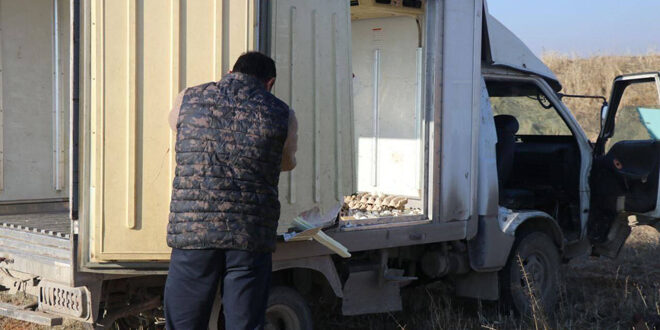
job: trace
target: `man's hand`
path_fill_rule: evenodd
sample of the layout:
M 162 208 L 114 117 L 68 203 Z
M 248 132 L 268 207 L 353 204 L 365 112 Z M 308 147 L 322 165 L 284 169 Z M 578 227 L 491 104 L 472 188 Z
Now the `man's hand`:
M 289 115 L 288 128 L 288 132 L 286 140 L 283 149 L 282 162 L 281 167 L 281 171 L 289 171 L 293 170 L 296 166 L 296 159 L 295 154 L 297 150 L 298 134 L 298 123 L 293 109 L 290 109 Z

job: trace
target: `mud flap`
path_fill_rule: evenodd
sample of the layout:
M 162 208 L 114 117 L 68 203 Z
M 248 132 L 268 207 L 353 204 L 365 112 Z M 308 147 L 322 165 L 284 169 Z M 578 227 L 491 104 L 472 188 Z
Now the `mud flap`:
M 356 315 L 397 311 L 402 310 L 402 303 L 400 293 L 400 283 L 396 281 L 381 280 L 382 276 L 378 269 L 362 271 L 351 272 L 344 286 L 343 292 L 342 315 Z M 399 276 L 403 274 L 403 270 L 397 270 L 391 269 L 388 271 L 400 271 Z
M 493 301 L 499 299 L 499 291 L 498 272 L 474 272 L 474 271 L 458 277 L 455 282 L 456 295 L 462 297 L 486 300 L 491 300 Z

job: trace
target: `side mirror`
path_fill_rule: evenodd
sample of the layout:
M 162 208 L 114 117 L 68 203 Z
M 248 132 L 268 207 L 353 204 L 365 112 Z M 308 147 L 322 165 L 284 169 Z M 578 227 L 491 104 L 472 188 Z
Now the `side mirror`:
M 602 106 L 600 112 L 600 119 L 601 132 L 605 124 L 607 119 L 609 107 L 607 103 L 605 101 Z

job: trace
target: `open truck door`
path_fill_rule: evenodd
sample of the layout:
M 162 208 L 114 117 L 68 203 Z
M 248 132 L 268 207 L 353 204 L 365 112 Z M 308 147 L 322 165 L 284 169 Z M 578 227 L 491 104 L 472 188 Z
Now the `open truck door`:
M 628 220 L 631 215 L 636 217 L 640 224 L 652 224 L 660 220 L 660 198 L 658 194 L 660 166 L 660 72 L 618 76 L 614 82 L 609 107 L 604 106 L 601 112 L 601 131 L 594 147 L 594 161 L 590 178 L 591 192 L 591 212 L 589 222 L 589 237 L 594 245 L 594 253 L 615 257 L 630 232 Z
M 341 1 L 280 0 L 271 2 L 212 0 L 145 2 L 100 0 L 85 2 L 83 42 L 85 96 L 83 102 L 81 147 L 83 158 L 80 226 L 81 264 L 84 268 L 165 269 L 171 252 L 165 242 L 172 182 L 175 166 L 174 149 L 175 135 L 168 126 L 167 117 L 176 96 L 182 89 L 206 82 L 221 79 L 241 53 L 256 49 L 270 53 L 277 63 L 278 73 L 274 94 L 290 104 L 296 111 L 299 123 L 298 165 L 294 172 L 283 173 L 280 181 L 281 223 L 288 222 L 303 211 L 316 207 L 326 212 L 343 200 L 343 196 L 353 191 L 353 146 L 350 110 L 350 26 L 349 3 Z
M 83 57 L 83 101 L 81 138 L 82 178 L 80 225 L 82 266 L 90 268 L 108 267 L 112 263 L 158 261 L 168 261 L 170 252 L 165 240 L 172 180 L 175 166 L 174 150 L 175 134 L 167 125 L 167 116 L 178 93 L 185 88 L 220 78 L 241 53 L 254 48 L 256 11 L 253 1 L 221 2 L 212 1 L 162 2 L 114 1 L 84 1 L 82 41 Z M 152 262 L 147 267 L 156 267 Z

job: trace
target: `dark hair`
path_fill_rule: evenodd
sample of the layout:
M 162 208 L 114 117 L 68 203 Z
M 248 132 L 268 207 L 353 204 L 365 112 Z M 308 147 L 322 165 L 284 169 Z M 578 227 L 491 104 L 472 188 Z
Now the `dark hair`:
M 238 72 L 251 75 L 265 82 L 272 78 L 276 78 L 276 72 L 275 63 L 272 58 L 262 53 L 253 51 L 242 54 L 236 61 L 231 72 Z

